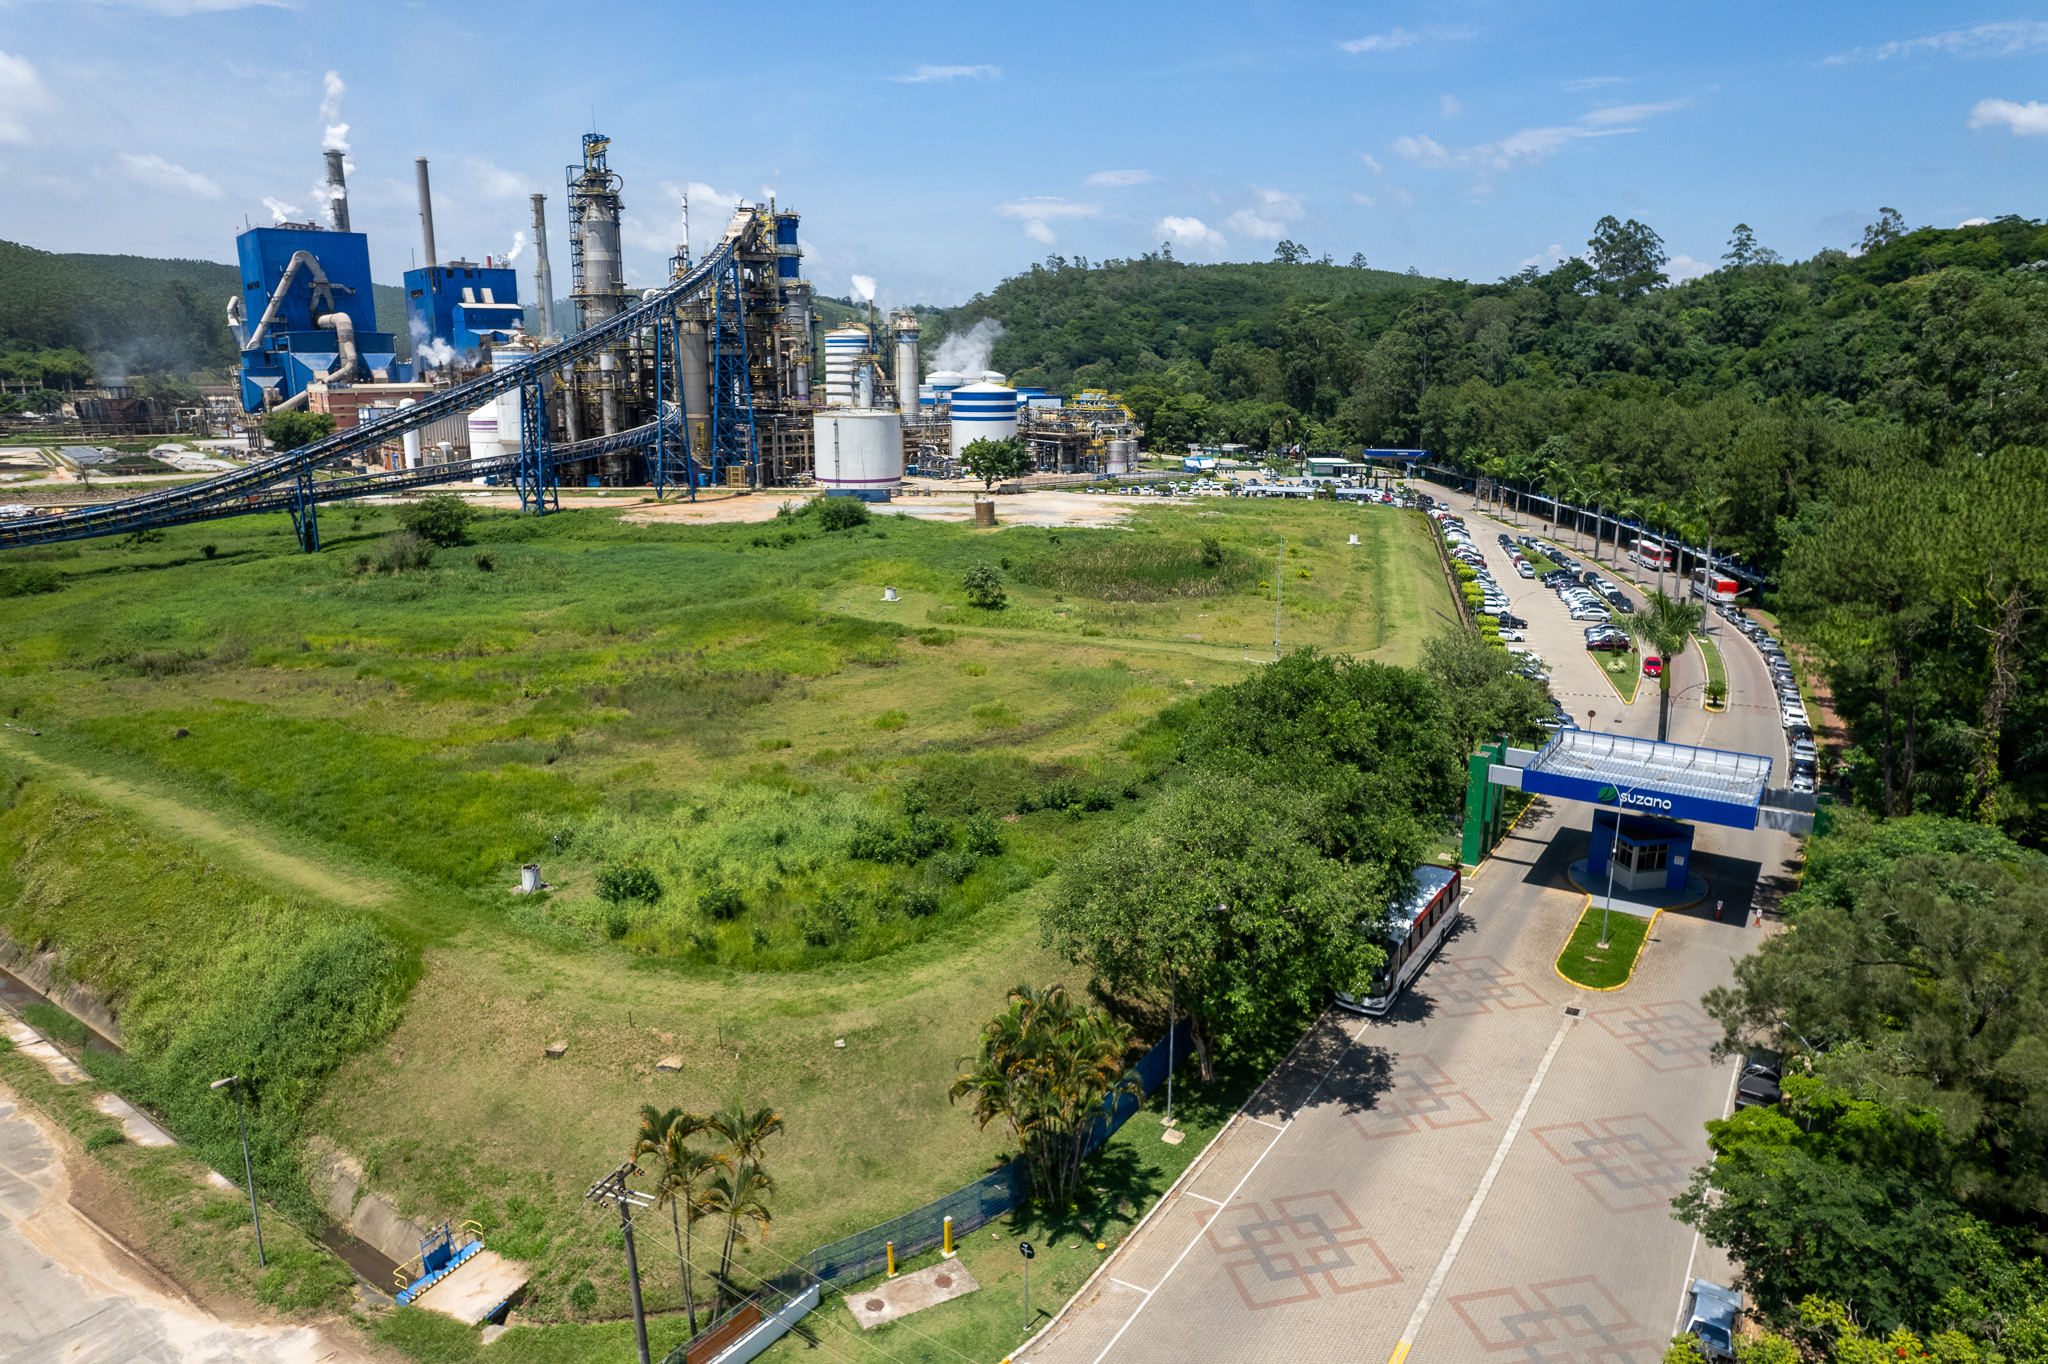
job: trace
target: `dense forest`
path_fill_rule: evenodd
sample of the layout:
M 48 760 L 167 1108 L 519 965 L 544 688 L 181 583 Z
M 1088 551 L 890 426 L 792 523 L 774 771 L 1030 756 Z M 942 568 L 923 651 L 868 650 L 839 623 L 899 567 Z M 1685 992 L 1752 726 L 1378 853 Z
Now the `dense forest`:
M 181 388 L 196 382 L 221 382 L 236 362 L 234 339 L 226 325 L 225 302 L 240 291 L 236 266 L 197 260 L 163 260 L 123 255 L 55 254 L 0 240 L 0 378 L 10 390 L 53 390 L 138 379 L 148 388 Z M 378 324 L 398 337 L 401 354 L 410 354 L 403 317 L 403 290 L 379 284 L 375 288 Z
M 1019 382 L 1119 388 L 1161 449 L 1200 439 L 1330 448 L 1425 447 L 1441 461 L 1537 497 L 1553 495 L 1673 529 L 1754 565 L 1762 579 L 1755 603 L 1779 612 L 1827 671 L 1854 739 L 1842 756 L 1847 789 L 1885 814 L 1942 813 L 1993 823 L 2035 848 L 2048 836 L 2048 462 L 2048 229 L 2018 216 L 1958 229 L 1910 229 L 1888 209 L 1857 246 L 1787 263 L 1738 224 L 1720 270 L 1671 286 L 1661 240 L 1644 224 L 1602 219 L 1582 255 L 1486 284 L 1434 281 L 1324 264 L 1188 265 L 1161 254 L 1092 264 L 1055 257 L 944 316 L 935 332 L 1000 323 L 993 361 Z

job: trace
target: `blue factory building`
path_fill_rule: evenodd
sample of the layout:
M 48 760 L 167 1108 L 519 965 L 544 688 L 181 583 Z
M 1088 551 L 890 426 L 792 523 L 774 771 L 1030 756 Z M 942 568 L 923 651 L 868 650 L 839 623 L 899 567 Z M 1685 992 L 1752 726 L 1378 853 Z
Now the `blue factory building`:
M 391 335 L 377 331 L 366 235 L 356 232 L 326 229 L 310 223 L 251 228 L 236 237 L 242 289 L 230 312 L 241 339 L 240 389 L 244 411 L 256 412 L 299 395 L 313 382 L 384 382 L 405 379 L 394 364 L 396 349 Z
M 404 276 L 406 317 L 417 369 L 454 365 L 469 368 L 481 363 L 484 345 L 504 342 L 523 324 L 523 309 L 518 299 L 517 270 L 459 260 L 407 271 Z

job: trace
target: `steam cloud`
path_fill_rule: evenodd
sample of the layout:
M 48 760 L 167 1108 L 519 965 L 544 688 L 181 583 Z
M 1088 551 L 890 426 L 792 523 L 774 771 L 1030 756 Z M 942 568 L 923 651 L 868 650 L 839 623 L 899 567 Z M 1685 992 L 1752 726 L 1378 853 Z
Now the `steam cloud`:
M 850 276 L 855 295 L 863 301 L 872 302 L 876 295 L 876 282 L 874 278 L 857 274 Z
M 262 202 L 272 215 L 273 223 L 280 224 L 295 219 L 299 211 L 296 206 L 270 196 L 264 196 Z
M 946 336 L 936 349 L 932 366 L 935 371 L 951 371 L 975 378 L 990 368 L 993 347 L 1004 333 L 1003 324 L 993 319 L 982 319 L 963 332 Z
M 516 261 L 527 245 L 527 237 L 523 231 L 516 231 L 512 247 L 503 257 L 504 262 L 509 266 L 512 262 Z
M 409 324 L 409 331 L 412 343 L 416 375 L 422 367 L 443 368 L 454 364 L 458 356 L 451 344 L 438 338 L 431 337 L 425 327 L 414 318 Z
M 323 143 L 324 148 L 346 152 L 350 150 L 347 138 L 350 126 L 341 119 L 340 101 L 347 88 L 335 70 L 326 71 L 323 81 L 324 96 L 320 108 L 320 118 L 326 124 Z

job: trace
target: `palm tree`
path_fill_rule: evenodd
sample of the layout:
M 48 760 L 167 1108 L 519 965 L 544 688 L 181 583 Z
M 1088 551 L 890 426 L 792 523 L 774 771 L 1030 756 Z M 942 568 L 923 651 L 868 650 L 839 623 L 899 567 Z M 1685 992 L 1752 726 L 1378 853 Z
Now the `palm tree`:
M 738 1292 L 732 1287 L 731 1264 L 735 1243 L 745 1235 L 740 1229 L 741 1219 L 751 1220 L 764 1235 L 772 1216 L 766 1200 L 775 1192 L 775 1182 L 757 1163 L 741 1161 L 710 1177 L 705 1186 L 704 1197 L 706 1212 L 727 1218 L 727 1231 L 721 1254 L 717 1285 L 721 1298 Z
M 634 1161 L 653 1153 L 661 1163 L 656 1184 L 656 1206 L 668 1205 L 671 1211 L 685 1305 L 692 1334 L 695 1330 L 693 1276 L 690 1269 L 689 1230 L 706 1211 L 707 1186 L 714 1171 L 728 1168 L 726 1157 L 690 1147 L 687 1139 L 711 1128 L 708 1116 L 690 1113 L 678 1108 L 662 1112 L 649 1105 L 642 1105 L 640 1131 L 633 1148 Z
M 1687 649 L 1692 634 L 1704 620 L 1704 608 L 1700 603 L 1685 599 L 1675 599 L 1658 590 L 1652 594 L 1645 611 L 1624 619 L 1626 628 L 1639 644 L 1655 651 L 1662 662 L 1659 678 L 1659 703 L 1658 740 L 1663 742 L 1668 736 L 1668 710 L 1674 659 Z
M 763 1170 L 762 1160 L 766 1139 L 784 1131 L 784 1117 L 768 1106 L 749 1111 L 739 1100 L 730 1101 L 723 1110 L 706 1117 L 704 1130 L 715 1132 L 725 1139 L 730 1149 L 720 1160 L 727 1173 L 712 1176 L 706 1186 L 707 1208 L 729 1220 L 722 1254 L 719 1289 L 722 1298 L 729 1290 L 730 1259 L 740 1217 L 753 1217 L 764 1225 L 768 1219 L 764 1198 L 774 1190 L 774 1181 Z M 759 1216 L 749 1209 L 759 1203 Z

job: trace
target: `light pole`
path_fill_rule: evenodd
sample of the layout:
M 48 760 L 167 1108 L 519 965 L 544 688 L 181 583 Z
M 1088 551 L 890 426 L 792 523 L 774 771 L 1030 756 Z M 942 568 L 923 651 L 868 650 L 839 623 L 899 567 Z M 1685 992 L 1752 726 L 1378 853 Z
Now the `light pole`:
M 1609 921 L 1611 913 L 1616 858 L 1618 854 L 1621 831 L 1622 805 L 1623 793 L 1617 788 L 1609 786 L 1598 793 L 1604 800 L 1611 793 L 1614 800 L 1617 817 L 1608 855 L 1609 869 L 1609 879 L 1605 905 L 1603 909 L 1603 926 L 1599 945 L 1604 951 L 1609 945 Z
M 1169 952 L 1170 988 L 1169 1027 L 1167 1040 L 1168 1052 L 1168 1073 L 1166 1079 L 1166 1112 L 1163 1126 L 1172 1126 L 1173 1078 L 1175 1055 L 1174 1045 L 1177 1020 L 1177 972 L 1173 968 L 1174 958 Z
M 211 1083 L 210 1088 L 217 1091 L 226 1088 L 233 1088 L 237 1102 L 238 1123 L 245 1164 L 245 1174 L 250 1200 L 260 1267 L 267 1267 L 261 1234 L 260 1216 L 253 1176 L 253 1167 L 248 1146 L 243 1099 L 243 1086 L 238 1076 L 228 1076 Z

